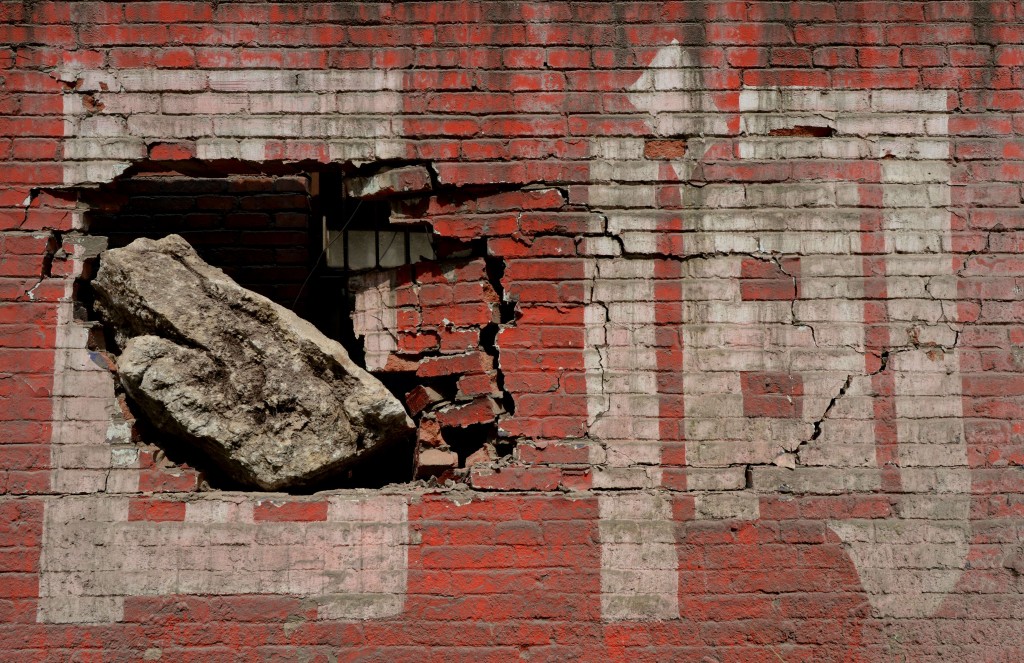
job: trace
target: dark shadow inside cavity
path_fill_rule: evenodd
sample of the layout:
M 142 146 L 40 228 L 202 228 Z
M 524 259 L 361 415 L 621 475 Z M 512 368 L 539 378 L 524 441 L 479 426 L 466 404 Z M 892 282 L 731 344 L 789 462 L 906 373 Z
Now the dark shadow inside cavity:
M 270 174 L 254 172 L 232 175 L 215 175 L 205 170 L 200 174 L 143 172 L 82 194 L 90 209 L 85 218 L 90 235 L 107 237 L 110 249 L 122 247 L 141 237 L 158 239 L 174 233 L 183 236 L 205 261 L 223 270 L 240 284 L 299 314 L 342 343 L 355 363 L 365 366 L 362 342 L 353 335 L 347 288 L 336 288 L 345 276 L 331 275 L 319 259 L 322 249 L 321 213 L 308 187 L 309 177 L 300 171 Z M 373 488 L 412 480 L 414 451 L 412 439 L 369 451 L 351 465 L 299 486 L 281 491 L 299 494 L 341 488 Z M 212 490 L 259 490 L 233 478 L 207 454 L 156 428 L 128 398 L 140 441 L 157 446 L 170 462 L 198 469 Z M 87 282 L 75 290 L 82 317 L 96 322 L 91 289 Z M 382 381 L 401 400 L 408 383 L 385 376 Z M 100 330 L 107 349 L 116 352 L 111 329 Z

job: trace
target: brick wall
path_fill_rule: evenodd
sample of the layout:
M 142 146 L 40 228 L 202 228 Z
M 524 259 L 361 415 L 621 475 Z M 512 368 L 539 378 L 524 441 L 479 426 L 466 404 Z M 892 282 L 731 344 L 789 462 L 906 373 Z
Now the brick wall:
M 0 660 L 372 660 L 1015 661 L 1024 658 L 1021 409 L 1024 403 L 1020 279 L 1024 5 L 1018 2 L 221 2 L 2 2 L 0 18 Z M 505 457 L 462 458 L 463 482 L 296 496 L 204 490 L 200 476 L 134 433 L 91 324 L 75 306 L 96 259 L 94 234 L 136 233 L 128 214 L 104 215 L 96 187 L 121 187 L 138 172 L 313 172 L 330 164 L 349 172 L 408 163 L 430 169 L 429 190 L 395 194 L 390 221 L 429 227 L 437 240 L 471 248 L 461 265 L 377 282 L 371 306 L 395 311 L 377 323 L 374 361 L 420 378 L 458 380 L 485 405 Z M 238 258 L 260 234 L 260 251 L 304 259 L 274 231 L 238 233 L 222 251 Z

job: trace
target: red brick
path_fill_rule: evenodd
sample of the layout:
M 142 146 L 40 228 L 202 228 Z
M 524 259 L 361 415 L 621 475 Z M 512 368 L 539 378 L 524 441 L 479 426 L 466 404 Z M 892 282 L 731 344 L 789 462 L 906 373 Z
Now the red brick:
M 258 522 L 263 521 L 290 522 L 303 522 L 326 521 L 328 512 L 328 502 L 277 502 L 269 500 L 265 500 L 257 503 L 254 510 L 254 520 Z
M 154 522 L 185 521 L 186 503 L 178 501 L 172 501 L 141 499 L 133 499 L 129 502 L 128 521 L 150 521 Z
M 477 469 L 473 470 L 471 475 L 473 487 L 484 490 L 515 491 L 549 491 L 557 489 L 560 483 L 561 477 L 560 471 L 555 468 L 529 468 L 507 467 L 499 470 L 491 470 Z

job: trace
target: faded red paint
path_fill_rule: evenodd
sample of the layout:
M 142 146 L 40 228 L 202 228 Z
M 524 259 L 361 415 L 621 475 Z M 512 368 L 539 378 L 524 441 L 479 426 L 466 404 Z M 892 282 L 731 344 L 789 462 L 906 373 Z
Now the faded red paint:
M 154 648 L 168 661 L 307 656 L 309 660 L 704 660 L 925 660 L 941 656 L 973 661 L 1019 659 L 1020 635 L 1004 626 L 1023 606 L 1017 584 L 1022 457 L 1019 299 L 1020 135 L 1022 8 L 1006 2 L 688 3 L 367 3 L 51 2 L 1 5 L 3 90 L 0 97 L 0 416 L 0 657 L 15 660 L 135 660 Z M 441 181 L 460 187 L 546 183 L 570 190 L 591 183 L 590 150 L 593 137 L 639 135 L 647 159 L 680 160 L 691 146 L 683 138 L 655 139 L 645 119 L 613 114 L 629 106 L 623 94 L 660 47 L 674 40 L 691 48 L 731 132 L 740 134 L 739 89 L 776 86 L 830 90 L 949 90 L 957 105 L 948 122 L 953 149 L 951 249 L 961 338 L 962 404 L 971 480 L 972 537 L 967 569 L 932 621 L 873 620 L 859 573 L 827 522 L 851 518 L 886 519 L 905 488 L 899 457 L 894 373 L 881 359 L 894 343 L 878 162 L 813 163 L 805 173 L 772 164 L 731 163 L 713 151 L 703 177 L 726 183 L 804 179 L 859 182 L 867 374 L 871 373 L 873 436 L 882 483 L 878 494 L 761 496 L 758 520 L 696 520 L 692 496 L 673 497 L 680 619 L 652 622 L 602 622 L 598 511 L 595 498 L 474 493 L 468 505 L 430 494 L 412 500 L 409 526 L 422 537 L 410 550 L 406 606 L 399 617 L 361 622 L 320 621 L 303 600 L 282 595 L 127 597 L 124 623 L 101 625 L 36 624 L 44 499 L 56 499 L 51 478 L 57 305 L 74 262 L 54 251 L 74 220 L 75 196 L 50 190 L 63 184 L 62 91 L 77 84 L 53 75 L 56 68 L 125 70 L 384 69 L 403 71 L 402 111 L 408 159 L 433 161 Z M 587 269 L 575 238 L 587 234 L 588 210 L 548 191 L 502 191 L 428 213 L 437 234 L 486 242 L 488 253 L 504 262 L 504 293 L 518 302 L 516 324 L 499 332 L 500 370 L 517 412 L 499 423 L 505 433 L 523 438 L 515 466 L 472 478 L 481 491 L 587 490 L 593 485 L 588 450 L 572 443 L 584 438 L 588 419 L 583 295 Z M 441 353 L 414 366 L 419 377 L 460 375 L 459 388 L 471 401 L 447 415 L 453 427 L 488 420 L 494 362 L 486 353 L 461 354 L 473 340 L 454 328 L 493 322 L 494 298 L 481 286 L 437 281 L 418 290 L 422 317 L 400 317 L 402 350 Z M 655 269 L 661 487 L 687 490 L 683 374 L 683 275 L 678 261 L 658 258 Z M 146 496 L 165 491 L 196 492 L 200 477 L 143 451 L 138 462 L 138 494 L 130 502 L 128 520 L 181 522 L 185 503 Z M 787 419 L 801 415 L 804 381 L 798 372 L 746 372 L 741 386 L 745 416 Z M 743 301 L 799 301 L 802 296 L 799 258 L 772 263 L 751 259 L 743 262 L 739 288 Z M 259 505 L 256 521 L 325 521 L 327 502 L 283 501 Z M 332 158 L 324 143 L 271 136 L 266 159 L 324 162 Z M 198 155 L 194 140 L 148 144 L 146 160 L 185 163 Z M 670 213 L 659 224 L 663 256 L 687 256 L 683 221 Z M 659 168 L 658 204 L 685 212 L 668 163 Z M 766 135 L 810 140 L 830 138 L 823 129 L 798 124 Z M 89 113 L 104 112 L 94 98 Z

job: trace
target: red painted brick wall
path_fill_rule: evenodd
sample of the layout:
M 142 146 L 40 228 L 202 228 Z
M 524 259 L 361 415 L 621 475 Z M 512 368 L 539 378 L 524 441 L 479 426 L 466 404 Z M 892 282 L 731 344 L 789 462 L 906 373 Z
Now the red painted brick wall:
M 1020 661 L 1022 547 L 1020 253 L 1024 7 L 1019 2 L 2 2 L 0 21 L 0 660 L 373 660 Z M 202 491 L 199 477 L 132 434 L 108 368 L 74 302 L 94 262 L 87 234 L 98 210 L 91 189 L 146 171 L 185 171 L 200 164 L 228 173 L 313 171 L 324 165 L 427 164 L 434 189 L 394 207 L 391 221 L 428 225 L 437 237 L 465 242 L 492 264 L 487 284 L 508 310 L 479 373 L 502 387 L 488 410 L 512 456 L 468 468 L 469 482 L 449 489 L 421 485 L 298 496 Z M 396 316 L 391 331 L 406 343 L 422 334 L 481 339 L 480 321 L 458 316 L 498 305 L 488 296 L 453 301 L 441 320 Z M 466 363 L 463 347 L 439 345 L 392 352 L 408 368 Z M 408 280 L 393 304 L 424 313 L 430 283 Z

